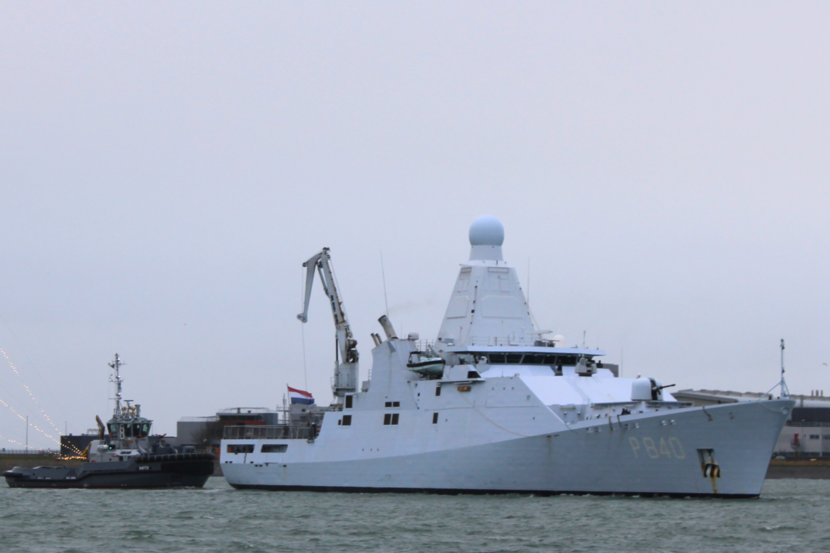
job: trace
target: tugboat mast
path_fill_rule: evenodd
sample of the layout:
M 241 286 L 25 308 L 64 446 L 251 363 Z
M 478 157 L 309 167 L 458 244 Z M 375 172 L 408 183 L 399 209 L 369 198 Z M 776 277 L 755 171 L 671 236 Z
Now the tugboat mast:
M 114 382 L 116 385 L 116 389 L 114 415 L 116 419 L 121 413 L 122 383 L 122 379 L 119 372 L 120 366 L 127 364 L 122 362 L 117 352 L 115 355 L 114 361 L 107 364 L 116 371 L 114 376 L 110 376 L 110 382 Z

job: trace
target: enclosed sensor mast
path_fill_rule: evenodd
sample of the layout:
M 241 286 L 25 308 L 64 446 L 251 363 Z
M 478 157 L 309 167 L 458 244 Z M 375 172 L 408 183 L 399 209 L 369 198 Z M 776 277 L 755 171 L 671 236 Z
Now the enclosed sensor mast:
M 336 330 L 336 347 L 335 373 L 332 386 L 333 392 L 336 397 L 342 397 L 349 392 L 353 392 L 357 390 L 359 352 L 356 348 L 357 342 L 353 337 L 343 305 L 338 292 L 329 252 L 329 248 L 323 248 L 319 253 L 314 255 L 302 265 L 307 268 L 304 302 L 304 311 L 296 317 L 303 323 L 306 323 L 311 291 L 313 285 L 315 268 L 319 274 L 323 288 L 330 302 Z

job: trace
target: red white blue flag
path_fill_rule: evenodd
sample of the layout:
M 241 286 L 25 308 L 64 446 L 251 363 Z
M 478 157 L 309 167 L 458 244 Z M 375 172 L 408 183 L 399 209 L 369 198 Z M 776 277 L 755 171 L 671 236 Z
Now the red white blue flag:
M 292 404 L 304 404 L 308 405 L 316 403 L 312 394 L 309 392 L 297 389 L 288 386 L 289 397 Z

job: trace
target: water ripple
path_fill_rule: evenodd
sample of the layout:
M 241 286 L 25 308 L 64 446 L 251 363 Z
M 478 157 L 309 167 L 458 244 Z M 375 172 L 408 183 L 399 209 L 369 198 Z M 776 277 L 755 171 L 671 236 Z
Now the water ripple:
M 191 551 L 200 553 L 334 551 L 343 552 L 484 553 L 552 551 L 583 552 L 684 552 L 776 553 L 784 551 L 823 551 L 830 537 L 826 522 L 830 516 L 830 481 L 768 480 L 761 500 L 677 500 L 655 498 L 573 496 L 543 497 L 524 495 L 441 496 L 437 495 L 278 493 L 235 491 L 220 478 L 211 478 L 204 490 L 27 490 L 0 488 L 0 533 L 3 553 L 82 553 Z

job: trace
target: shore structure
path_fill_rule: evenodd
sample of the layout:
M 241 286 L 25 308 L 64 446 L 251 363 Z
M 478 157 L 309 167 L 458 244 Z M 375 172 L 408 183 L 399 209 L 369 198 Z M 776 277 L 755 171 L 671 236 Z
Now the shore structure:
M 221 466 L 230 485 L 242 489 L 378 492 L 589 494 L 746 497 L 759 495 L 778 435 L 795 402 L 789 399 L 762 399 L 758 401 L 700 407 L 676 400 L 656 378 L 619 378 L 615 366 L 602 362 L 603 351 L 584 347 L 565 347 L 563 339 L 535 326 L 514 268 L 503 259 L 504 229 L 498 220 L 484 215 L 470 226 L 471 259 L 462 263 L 436 340 L 423 342 L 415 332 L 400 339 L 386 316 L 379 319 L 385 338 L 374 332 L 371 377 L 359 384 L 357 344 L 336 286 L 328 248 L 307 260 L 306 309 L 299 317 L 304 323 L 315 273 L 319 274 L 334 317 L 337 355 L 332 386 L 334 401 L 330 406 L 309 408 L 303 419 L 287 416 L 281 424 L 239 428 L 227 427 L 221 445 Z

